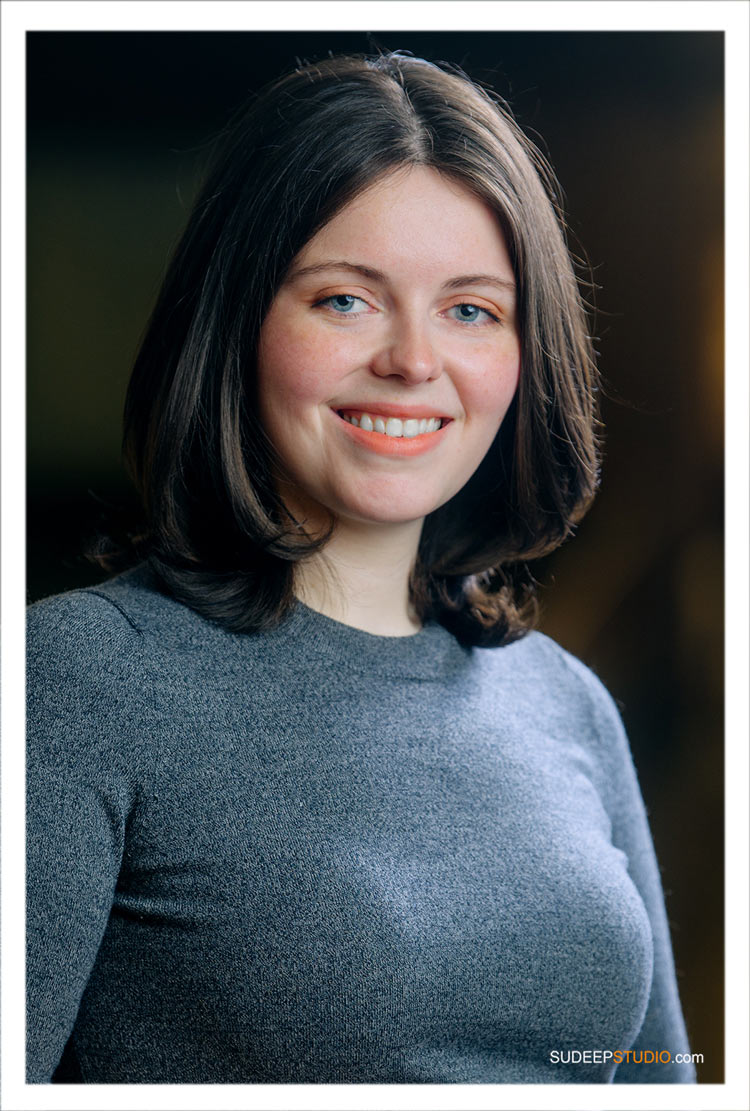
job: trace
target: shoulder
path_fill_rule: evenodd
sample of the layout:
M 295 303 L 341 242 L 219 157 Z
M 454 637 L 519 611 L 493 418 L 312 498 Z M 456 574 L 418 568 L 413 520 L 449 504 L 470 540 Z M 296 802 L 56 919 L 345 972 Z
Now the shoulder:
M 523 687 L 530 686 L 540 694 L 541 688 L 552 689 L 555 695 L 594 707 L 599 711 L 617 712 L 613 699 L 602 682 L 588 666 L 549 637 L 537 631 L 531 631 L 512 643 L 503 647 L 475 650 L 491 670 L 506 671 Z
M 27 648 L 31 661 L 39 653 L 58 651 L 69 655 L 70 662 L 74 665 L 79 651 L 85 648 L 88 652 L 105 646 L 109 648 L 124 647 L 136 641 L 140 631 L 128 614 L 97 589 L 81 589 L 50 597 L 29 606 L 27 613 Z
M 531 736 L 543 737 L 551 752 L 563 751 L 572 752 L 583 761 L 581 766 L 595 785 L 612 820 L 629 822 L 642 808 L 630 745 L 618 707 L 609 691 L 593 670 L 550 638 L 538 632 L 532 632 L 506 648 L 486 650 L 489 655 L 497 654 L 499 666 L 503 653 L 507 653 L 505 666 L 509 674 L 506 688 L 510 693 L 518 726 Z
M 136 622 L 130 617 L 126 608 L 117 604 L 109 595 L 106 589 L 96 588 L 77 590 L 47 598 L 30 606 L 27 611 L 26 634 L 27 662 L 31 678 L 37 668 L 60 668 L 73 673 L 94 661 L 100 664 L 138 654 L 141 633 Z
M 150 609 L 158 612 L 163 603 L 139 568 L 97 586 L 68 592 L 41 600 L 28 607 L 26 627 L 26 667 L 27 711 L 31 719 L 64 713 L 68 718 L 85 713 L 94 718 L 126 696 L 133 702 L 151 685 L 151 677 L 158 654 L 158 637 L 148 636 Z
M 493 676 L 503 677 L 516 705 L 541 727 L 559 728 L 569 735 L 575 734 L 577 740 L 603 760 L 629 758 L 629 747 L 619 710 L 611 694 L 593 670 L 546 635 L 533 631 L 509 645 L 499 648 L 476 650 L 486 657 L 484 665 Z
M 244 673 L 252 653 L 241 637 L 214 624 L 163 591 L 147 565 L 141 565 L 102 584 L 53 596 L 31 605 L 27 611 L 26 660 L 29 705 L 42 704 L 48 708 L 60 698 L 63 688 L 90 705 L 126 700 L 129 707 L 139 705 L 164 714 L 178 712 L 186 691 L 201 692 L 210 686 L 209 675 L 227 685 L 226 673 L 233 668 Z
M 102 690 L 116 680 L 137 674 L 141 669 L 143 653 L 143 634 L 138 622 L 130 612 L 128 599 L 138 588 L 112 579 L 112 585 L 76 590 L 44 599 L 31 605 L 27 611 L 26 632 L 27 687 L 31 706 L 36 695 L 51 696 L 55 685 L 67 680 L 78 691 L 87 685 Z
M 596 713 L 619 716 L 614 700 L 605 685 L 592 669 L 549 637 L 537 631 L 530 633 L 520 642 L 525 648 L 529 664 L 537 674 L 544 674 L 548 681 L 552 681 L 557 689 L 564 690 L 572 697 L 587 704 Z
M 32 604 L 27 611 L 27 658 L 30 669 L 40 660 L 47 663 L 56 660 L 70 670 L 89 663 L 122 662 L 149 654 L 161 645 L 165 628 L 179 636 L 181 627 L 201 619 L 160 591 L 152 575 L 145 566 L 140 566 L 98 585 L 53 596 Z
M 164 645 L 160 629 L 191 621 L 191 612 L 159 591 L 147 570 L 141 566 L 96 586 L 53 596 L 31 605 L 27 611 L 26 712 L 29 767 L 45 766 L 63 769 L 68 783 L 74 767 L 80 780 L 98 781 L 101 775 L 118 768 L 127 781 L 142 775 L 147 777 L 166 734 L 162 725 L 173 717 L 160 711 L 159 698 L 170 645 Z

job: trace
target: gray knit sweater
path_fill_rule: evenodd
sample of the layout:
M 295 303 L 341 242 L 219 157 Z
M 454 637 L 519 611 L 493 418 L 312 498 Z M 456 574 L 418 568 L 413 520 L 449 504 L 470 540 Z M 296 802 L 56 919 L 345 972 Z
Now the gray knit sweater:
M 658 871 L 626 738 L 610 697 L 589 670 L 539 633 L 499 649 L 463 649 L 444 628 L 431 624 L 412 637 L 375 637 L 322 616 L 300 604 L 278 630 L 260 635 L 232 635 L 157 591 L 143 568 L 101 586 L 45 600 L 30 609 L 28 692 L 28 1079 L 36 1082 L 151 1083 L 691 1082 L 692 1065 L 648 1062 L 641 1052 L 687 1052 Z M 564 1063 L 571 1051 L 591 1051 L 580 1063 Z M 632 1048 L 629 1060 L 605 1056 Z

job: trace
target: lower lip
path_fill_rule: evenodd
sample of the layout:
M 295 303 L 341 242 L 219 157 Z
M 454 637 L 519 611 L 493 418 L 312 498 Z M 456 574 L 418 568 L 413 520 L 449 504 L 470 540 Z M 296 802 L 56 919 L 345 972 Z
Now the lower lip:
M 427 453 L 440 444 L 451 422 L 449 421 L 436 431 L 411 437 L 392 437 L 385 434 L 362 429 L 349 423 L 334 411 L 334 415 L 345 433 L 356 443 L 377 454 L 394 457 L 409 458 Z

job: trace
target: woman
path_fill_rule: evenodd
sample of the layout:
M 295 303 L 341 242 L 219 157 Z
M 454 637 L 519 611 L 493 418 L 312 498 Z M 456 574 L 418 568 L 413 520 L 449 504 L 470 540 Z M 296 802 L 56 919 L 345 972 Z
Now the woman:
M 420 60 L 393 55 L 370 59 L 340 58 L 300 69 L 263 92 L 228 132 L 170 268 L 134 370 L 126 408 L 126 452 L 146 513 L 135 568 L 94 589 L 59 596 L 32 607 L 29 625 L 29 1080 L 40 1082 L 479 1082 L 691 1082 L 693 1069 L 675 1058 L 687 1050 L 658 872 L 626 739 L 613 702 L 589 670 L 531 627 L 531 594 L 525 562 L 562 543 L 590 504 L 597 482 L 593 360 L 581 303 L 544 163 L 501 108 L 468 80 Z

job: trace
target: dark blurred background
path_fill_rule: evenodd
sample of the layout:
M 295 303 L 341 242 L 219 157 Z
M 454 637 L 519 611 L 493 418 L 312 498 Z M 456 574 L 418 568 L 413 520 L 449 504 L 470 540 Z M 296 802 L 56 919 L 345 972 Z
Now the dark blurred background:
M 338 52 L 398 49 L 462 65 L 472 77 L 490 83 L 509 103 L 522 127 L 546 152 L 563 184 L 573 250 L 593 268 L 606 440 L 602 492 L 575 539 L 539 565 L 544 630 L 598 671 L 619 703 L 629 732 L 662 870 L 683 1002 L 693 1051 L 705 1054 L 700 1081 L 723 1081 L 723 529 L 723 255 L 723 36 L 720 32 L 412 33 L 376 29 L 373 33 L 35 32 L 28 39 L 28 600 L 101 579 L 81 553 L 112 507 L 127 506 L 130 497 L 119 459 L 121 407 L 132 361 L 172 246 L 182 230 L 210 140 L 252 90 L 296 63 Z

